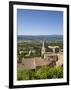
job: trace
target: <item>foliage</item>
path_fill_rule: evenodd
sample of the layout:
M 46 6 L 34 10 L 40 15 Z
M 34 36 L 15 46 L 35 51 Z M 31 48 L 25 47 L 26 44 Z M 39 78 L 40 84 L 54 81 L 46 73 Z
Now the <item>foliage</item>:
M 17 70 L 17 79 L 20 80 L 28 80 L 29 78 L 27 74 L 27 71 L 22 68 L 21 68 Z
M 57 78 L 63 78 L 63 67 L 57 66 L 55 68 L 57 72 Z
M 17 61 L 21 63 L 21 60 L 23 57 L 26 58 L 39 57 L 41 56 L 41 52 L 42 42 L 38 41 L 40 42 L 36 41 L 34 41 L 30 42 L 26 41 L 28 42 L 23 42 L 17 43 L 17 50 L 18 60 L 20 61 Z M 63 42 L 47 42 L 46 40 L 45 45 L 46 49 L 48 45 L 49 46 L 59 46 L 60 49 L 64 48 L 63 47 Z M 35 53 L 31 53 L 29 56 L 25 56 L 28 54 L 30 50 L 33 51 L 31 50 L 35 50 Z M 57 49 L 56 51 L 58 52 L 59 50 Z M 21 50 L 22 52 L 20 55 Z
M 59 66 L 54 66 L 56 67 L 50 68 L 47 70 L 47 77 L 48 79 L 57 78 L 63 78 L 63 67 Z
M 47 77 L 47 72 L 46 74 L 47 70 L 46 72 L 46 67 L 41 67 L 41 68 L 37 70 L 36 75 L 37 79 L 46 79 Z
M 29 70 L 28 71 L 29 80 L 31 80 L 35 79 L 35 71 Z
M 19 68 L 17 71 L 17 79 L 20 80 L 31 80 L 35 79 L 35 72 L 31 70 L 24 70 L 24 68 Z
M 41 79 L 50 79 L 59 78 L 63 78 L 63 68 L 64 67 L 60 66 L 51 67 L 47 66 L 46 67 L 44 66 L 38 69 L 35 70 L 37 71 L 33 70 L 35 71 L 31 70 L 24 70 L 24 68 L 22 68 L 18 69 L 17 74 L 18 80 L 28 80 Z
M 49 79 L 56 78 L 56 72 L 55 68 L 50 68 L 50 66 L 47 70 L 47 78 Z

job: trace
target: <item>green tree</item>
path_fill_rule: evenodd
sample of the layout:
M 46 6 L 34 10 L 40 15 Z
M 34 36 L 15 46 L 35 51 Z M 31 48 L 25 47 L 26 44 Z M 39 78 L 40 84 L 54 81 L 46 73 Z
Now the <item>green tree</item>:
M 35 71 L 29 70 L 28 71 L 29 80 L 31 80 L 35 79 Z
M 55 67 L 57 74 L 57 78 L 63 78 L 63 67 L 61 66 L 57 66 Z
M 21 68 L 17 70 L 17 79 L 20 80 L 28 80 L 29 78 L 27 74 L 27 71 L 22 68 Z
M 36 74 L 36 78 L 39 79 L 46 79 L 47 77 L 47 72 L 46 74 L 47 70 L 46 72 L 46 67 L 41 67 L 41 68 L 37 70 Z
M 63 67 L 61 66 L 54 66 L 56 67 L 51 67 L 47 69 L 47 77 L 48 79 L 57 78 L 63 78 Z

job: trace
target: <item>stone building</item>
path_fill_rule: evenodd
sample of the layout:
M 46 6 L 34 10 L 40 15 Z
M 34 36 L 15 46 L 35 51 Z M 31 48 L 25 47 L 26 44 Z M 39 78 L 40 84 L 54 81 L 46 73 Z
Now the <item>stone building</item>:
M 57 46 L 53 46 L 55 47 L 50 46 L 49 48 L 51 47 L 53 48 L 49 49 L 49 51 L 48 53 L 48 49 L 46 52 L 46 49 L 44 45 L 44 40 L 42 43 L 41 53 L 41 57 L 27 58 L 23 58 L 22 61 L 22 65 L 23 65 L 25 69 L 34 69 L 32 70 L 39 68 L 43 66 L 53 66 L 58 65 L 62 66 L 63 64 L 63 50 L 59 51 L 60 52 L 55 53 L 55 48 L 60 48 Z M 53 49 L 52 51 L 51 49 Z

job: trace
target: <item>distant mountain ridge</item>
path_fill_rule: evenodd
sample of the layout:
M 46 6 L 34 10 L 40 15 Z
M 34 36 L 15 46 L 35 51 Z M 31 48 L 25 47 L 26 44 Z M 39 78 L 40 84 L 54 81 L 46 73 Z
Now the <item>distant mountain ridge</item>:
M 63 41 L 63 35 L 17 35 L 17 39 L 20 40 L 42 40 L 55 41 Z

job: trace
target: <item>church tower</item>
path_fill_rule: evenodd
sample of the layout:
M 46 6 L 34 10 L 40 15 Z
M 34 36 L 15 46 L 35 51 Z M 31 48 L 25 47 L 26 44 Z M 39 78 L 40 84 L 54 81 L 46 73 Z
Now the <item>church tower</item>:
M 41 55 L 44 59 L 45 50 L 44 42 L 44 40 L 42 43 Z

